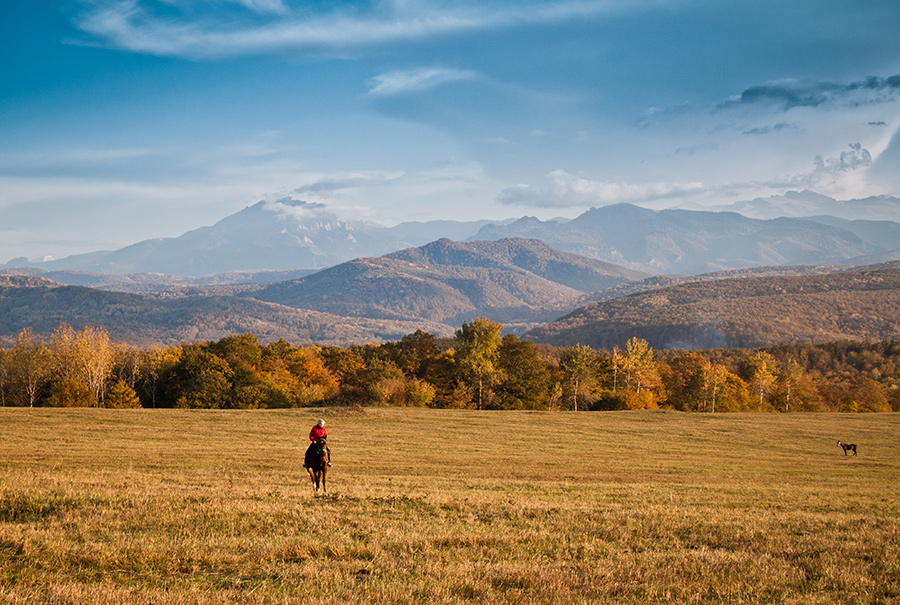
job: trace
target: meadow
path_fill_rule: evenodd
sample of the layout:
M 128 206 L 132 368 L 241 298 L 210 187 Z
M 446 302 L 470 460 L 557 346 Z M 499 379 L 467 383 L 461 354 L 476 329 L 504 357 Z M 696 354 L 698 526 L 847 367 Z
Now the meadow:
M 900 603 L 900 414 L 690 414 L 675 412 L 488 412 L 389 408 L 262 410 L 253 411 L 2 408 L 0 412 L 0 603 L 83 604 L 514 603 Z M 326 418 L 335 465 L 328 475 L 328 493 L 315 495 L 301 464 L 309 429 L 319 416 Z M 860 455 L 845 457 L 836 440 L 857 442 Z

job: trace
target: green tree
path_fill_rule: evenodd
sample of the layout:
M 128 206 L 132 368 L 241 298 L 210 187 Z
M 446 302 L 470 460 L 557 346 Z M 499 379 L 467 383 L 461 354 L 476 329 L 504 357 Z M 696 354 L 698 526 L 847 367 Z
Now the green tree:
M 420 379 L 428 379 L 440 357 L 442 352 L 434 335 L 417 329 L 415 333 L 404 336 L 398 343 L 387 343 L 381 347 L 405 374 Z
M 485 389 L 491 387 L 497 378 L 498 370 L 497 366 L 501 341 L 500 334 L 503 328 L 502 324 L 494 322 L 485 317 L 480 317 L 469 323 L 464 322 L 461 328 L 456 333 L 457 340 L 456 361 L 462 375 L 470 380 L 477 389 L 477 406 L 479 410 L 483 409 Z
M 161 381 L 180 361 L 182 353 L 182 346 L 177 346 L 164 349 L 155 346 L 150 346 L 141 354 L 141 374 L 142 392 L 150 399 L 150 407 L 157 408 Z
M 232 370 L 226 362 L 206 349 L 203 344 L 184 345 L 179 361 L 168 370 L 161 381 L 161 389 L 168 405 L 187 408 L 206 408 L 211 409 L 229 407 L 231 403 L 231 382 Z
M 505 409 L 547 409 L 550 383 L 550 372 L 537 346 L 529 340 L 522 340 L 512 333 L 502 337 L 498 353 L 497 365 L 501 379 L 495 388 L 495 396 L 494 407 Z

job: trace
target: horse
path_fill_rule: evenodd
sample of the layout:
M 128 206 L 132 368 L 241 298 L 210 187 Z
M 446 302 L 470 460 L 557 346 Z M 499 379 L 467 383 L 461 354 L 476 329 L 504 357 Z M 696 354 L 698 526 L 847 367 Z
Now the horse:
M 848 451 L 852 451 L 854 455 L 857 455 L 857 444 L 845 443 L 839 440 L 836 445 L 840 446 L 843 450 L 846 457 Z
M 319 438 L 316 443 L 307 459 L 307 470 L 317 493 L 321 486 L 322 492 L 326 492 L 326 478 L 328 466 L 328 452 L 325 438 Z

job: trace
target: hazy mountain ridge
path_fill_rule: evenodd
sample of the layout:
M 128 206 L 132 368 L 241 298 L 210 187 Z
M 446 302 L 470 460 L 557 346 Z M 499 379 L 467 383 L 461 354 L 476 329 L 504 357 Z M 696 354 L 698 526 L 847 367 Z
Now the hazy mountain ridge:
M 809 219 L 779 218 L 768 220 L 752 219 L 733 212 L 716 212 L 689 210 L 667 210 L 655 211 L 624 204 L 592 209 L 568 223 L 544 222 L 530 217 L 507 225 L 490 225 L 483 227 L 473 239 L 498 239 L 513 236 L 539 239 L 555 249 L 600 259 L 634 269 L 656 274 L 669 273 L 696 274 L 740 268 L 785 265 L 840 264 L 854 258 L 888 252 L 887 248 L 867 240 L 848 230 Z
M 839 200 L 808 190 L 802 191 L 789 191 L 781 195 L 707 207 L 705 210 L 737 212 L 747 217 L 766 220 L 781 217 L 814 217 L 826 215 L 846 220 L 889 221 L 900 222 L 900 199 L 889 196 L 874 196 L 861 199 Z
M 552 344 L 584 344 L 601 348 L 623 347 L 628 338 L 636 336 L 646 339 L 656 348 L 756 347 L 793 342 L 823 342 L 842 339 L 879 340 L 900 338 L 900 268 L 895 266 L 815 275 L 754 277 L 692 282 L 663 288 L 592 304 L 528 333 L 526 337 Z
M 277 202 L 259 202 L 221 220 L 213 225 L 189 231 L 178 237 L 150 239 L 113 251 L 101 251 L 38 263 L 29 263 L 21 259 L 9 262 L 8 267 L 32 266 L 52 271 L 72 270 L 119 274 L 156 273 L 182 277 L 193 277 L 244 271 L 279 271 L 328 267 L 358 257 L 377 256 L 450 235 L 460 236 L 472 234 L 489 221 L 458 222 L 452 221 L 436 221 L 421 223 L 405 223 L 392 227 L 385 227 L 371 222 L 342 220 L 319 205 L 286 198 Z
M 813 264 L 866 264 L 898 257 L 900 224 L 884 220 L 893 217 L 900 220 L 900 200 L 892 198 L 840 201 L 803 191 L 781 203 L 758 200 L 722 207 L 738 209 L 770 208 L 766 220 L 732 212 L 681 209 L 654 211 L 626 204 L 594 208 L 571 220 L 540 220 L 531 216 L 497 223 L 484 220 L 468 222 L 449 221 L 409 222 L 386 228 L 371 222 L 342 220 L 320 205 L 289 199 L 254 204 L 209 226 L 190 231 L 176 238 L 149 239 L 115 251 L 101 251 L 45 262 L 9 261 L 7 268 L 34 267 L 47 271 L 79 271 L 112 274 L 160 274 L 180 278 L 269 271 L 285 271 L 328 267 L 358 258 L 382 256 L 444 238 L 459 241 L 499 240 L 507 238 L 538 239 L 560 252 L 576 254 L 651 274 L 673 273 L 688 274 L 761 266 Z M 114 289 L 148 290 L 152 280 L 138 279 L 133 283 L 89 284 Z M 800 214 L 797 203 L 808 210 L 806 218 L 784 218 L 783 214 Z M 851 212 L 858 208 L 873 210 L 861 221 Z M 884 211 L 873 220 L 869 215 L 877 210 Z M 825 216 L 834 207 L 835 216 Z

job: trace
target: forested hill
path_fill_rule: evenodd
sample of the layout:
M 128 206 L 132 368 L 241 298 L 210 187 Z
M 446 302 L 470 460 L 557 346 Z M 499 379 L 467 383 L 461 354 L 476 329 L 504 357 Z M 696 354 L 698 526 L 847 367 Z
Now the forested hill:
M 494 241 L 456 242 L 445 238 L 420 247 L 408 249 L 386 255 L 386 257 L 423 265 L 480 267 L 527 271 L 544 279 L 584 292 L 592 292 L 645 278 L 648 274 L 603 261 L 553 249 L 542 241 L 534 239 L 511 238 Z
M 528 327 L 554 319 L 576 306 L 575 302 L 587 292 L 642 278 L 647 275 L 593 259 L 557 251 L 537 240 L 509 239 L 499 241 L 461 243 L 443 239 L 427 245 L 377 258 L 361 258 L 326 269 L 304 278 L 275 284 L 240 295 L 294 307 L 336 313 L 344 316 L 408 320 L 441 321 L 452 331 L 462 322 L 483 315 L 503 323 L 509 328 Z
M 421 328 L 441 335 L 450 331 L 444 326 L 426 321 L 407 322 L 362 318 L 344 318 L 332 314 L 291 308 L 271 303 L 226 296 L 194 296 L 163 299 L 127 293 L 101 291 L 79 286 L 64 286 L 48 280 L 29 276 L 0 275 L 0 345 L 10 345 L 21 330 L 28 328 L 39 334 L 48 335 L 64 321 L 79 330 L 87 326 L 105 326 L 113 340 L 134 345 L 160 344 L 165 345 L 218 339 L 233 334 L 251 332 L 264 342 L 284 339 L 297 344 L 312 343 L 346 344 L 359 342 L 396 340 Z
M 816 275 L 753 277 L 688 283 L 632 295 L 587 306 L 547 325 L 532 330 L 525 336 L 537 342 L 561 345 L 583 344 L 598 348 L 622 348 L 631 336 L 644 338 L 655 348 L 761 347 L 784 343 L 824 342 L 844 339 L 873 341 L 900 338 L 900 268 L 892 267 Z

